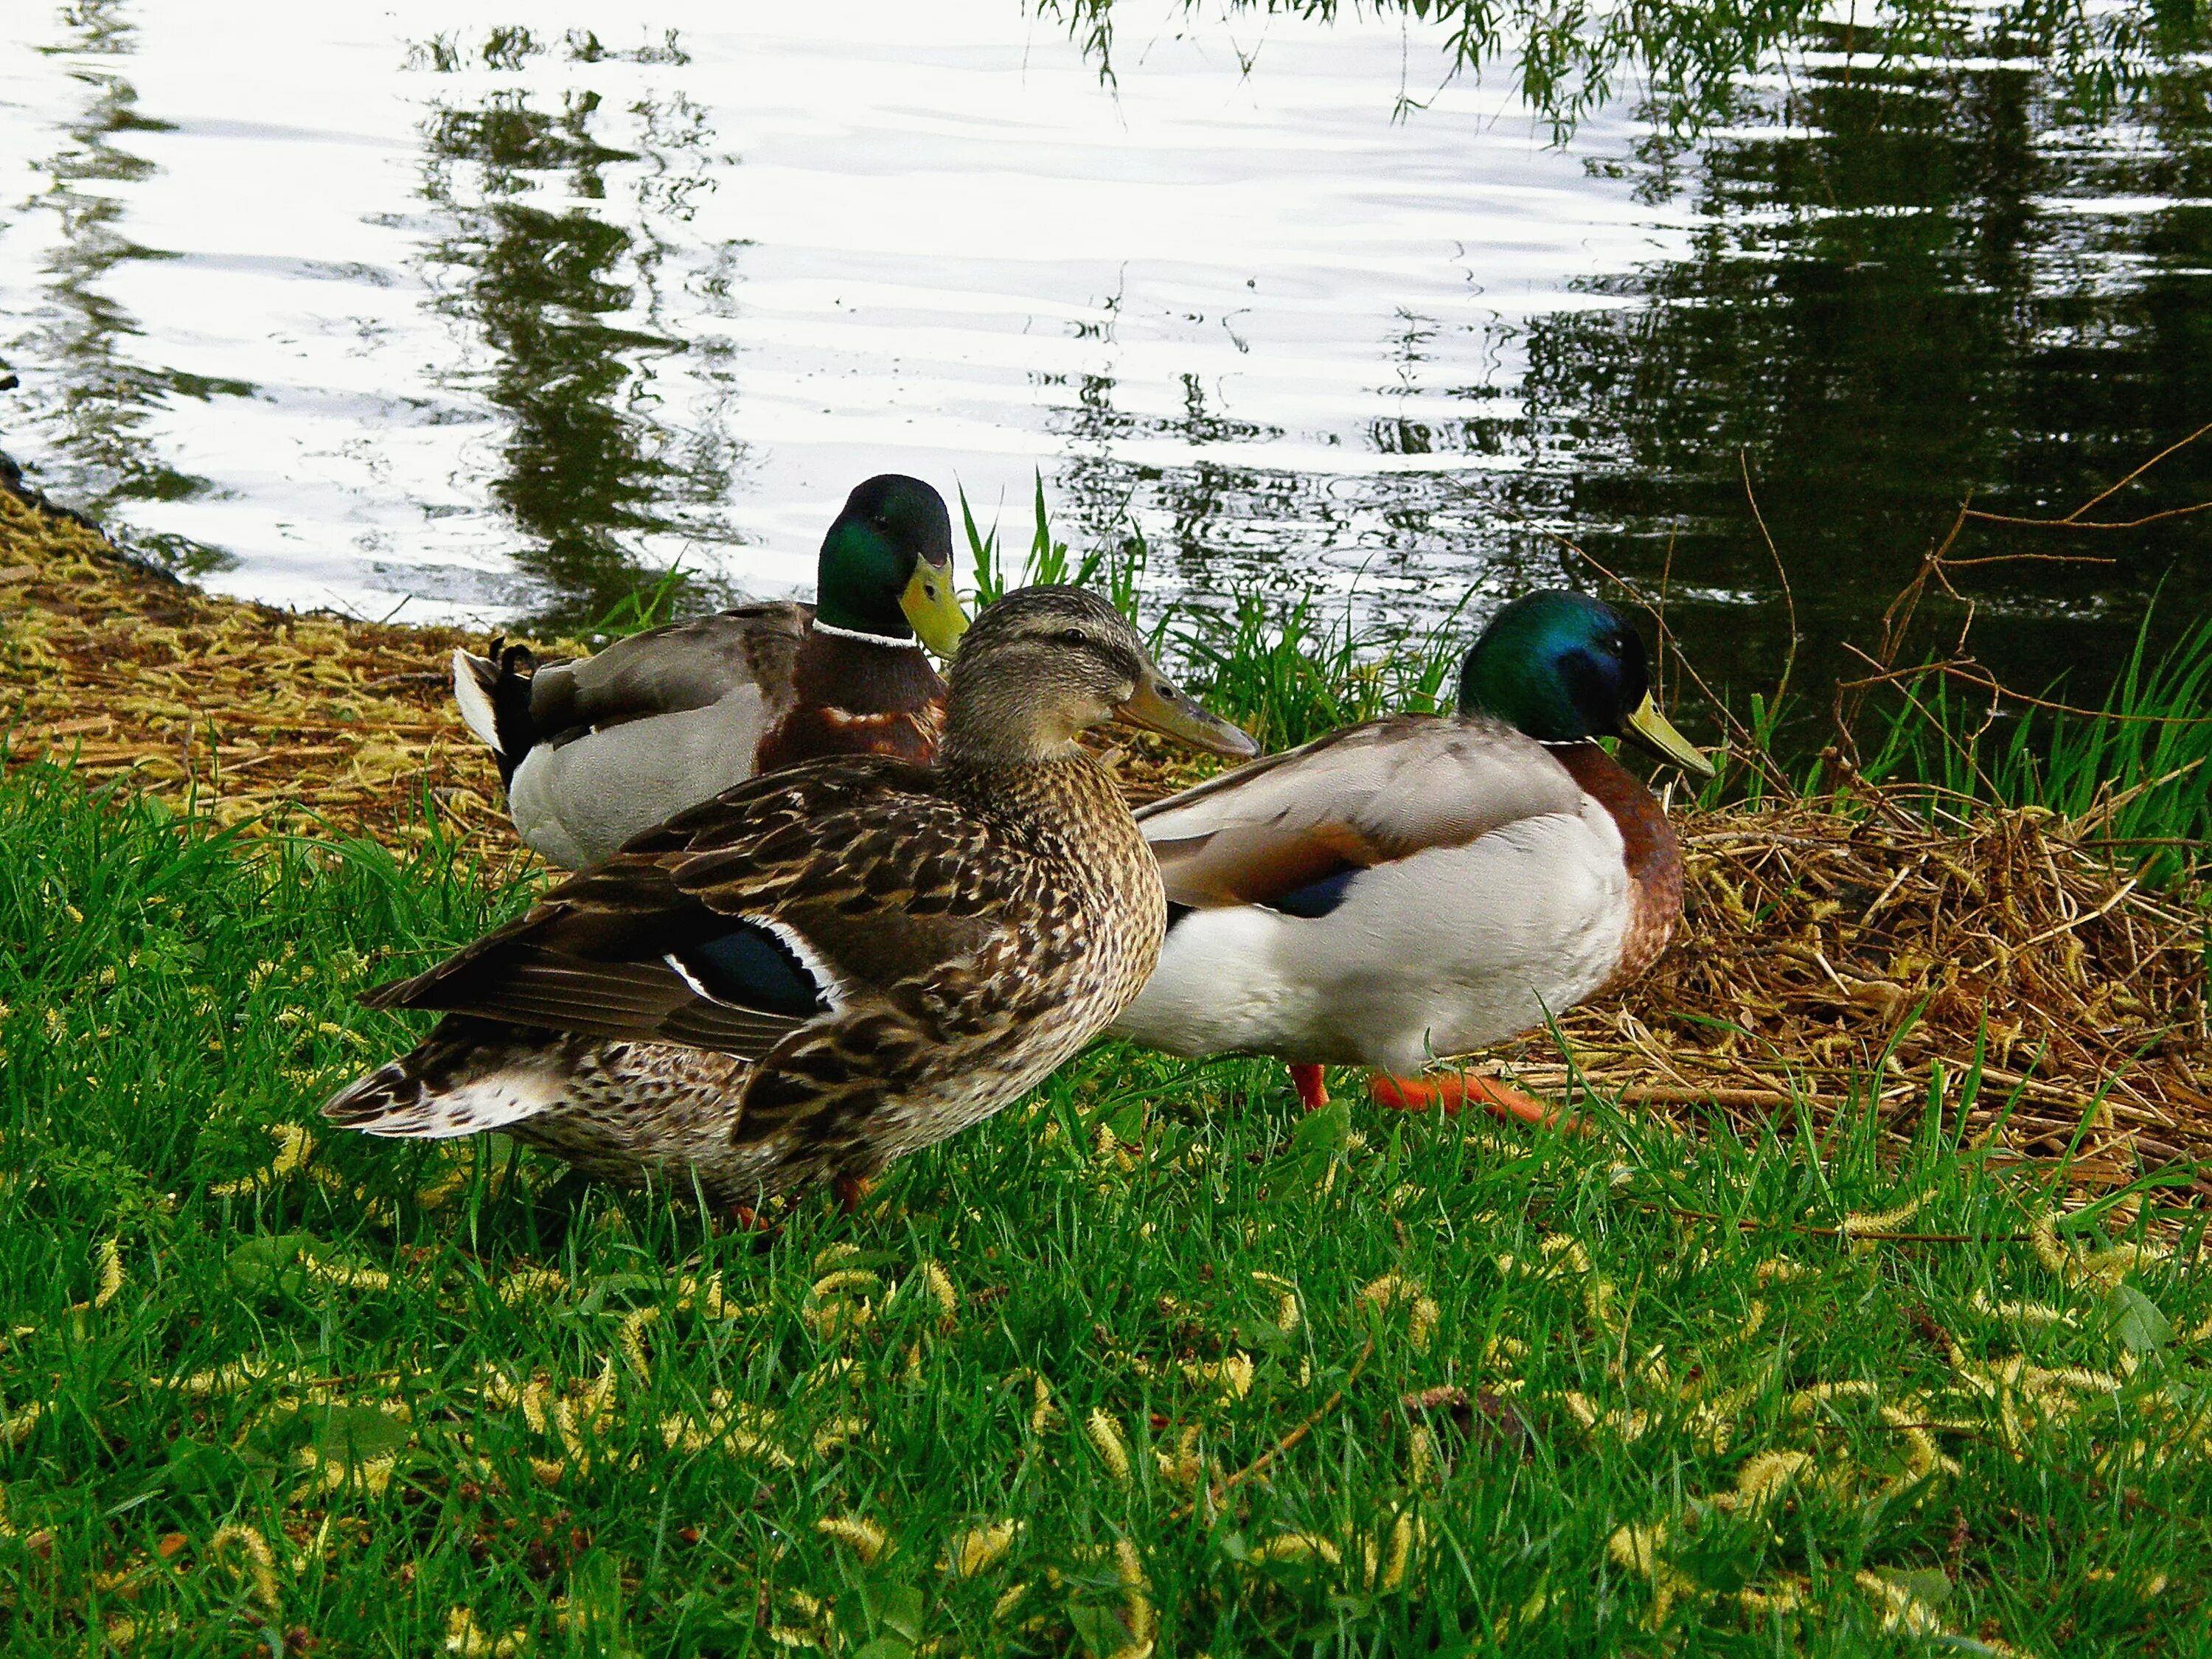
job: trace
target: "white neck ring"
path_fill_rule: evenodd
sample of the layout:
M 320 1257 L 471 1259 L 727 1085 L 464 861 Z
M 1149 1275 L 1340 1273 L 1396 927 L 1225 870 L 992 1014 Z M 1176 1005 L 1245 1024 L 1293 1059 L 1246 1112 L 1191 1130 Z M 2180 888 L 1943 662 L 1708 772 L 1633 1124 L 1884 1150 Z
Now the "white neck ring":
M 821 621 L 817 616 L 812 624 L 814 631 L 844 639 L 851 640 L 878 647 L 891 648 L 920 648 L 920 640 L 911 636 L 901 638 L 843 628 Z

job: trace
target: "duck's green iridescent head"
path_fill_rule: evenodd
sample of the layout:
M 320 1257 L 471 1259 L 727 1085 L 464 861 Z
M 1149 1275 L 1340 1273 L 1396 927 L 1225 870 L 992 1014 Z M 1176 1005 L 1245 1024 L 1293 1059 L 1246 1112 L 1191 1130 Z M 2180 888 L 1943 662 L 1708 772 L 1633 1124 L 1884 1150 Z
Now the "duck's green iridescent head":
M 1626 738 L 1699 775 L 1711 775 L 1713 767 L 1662 714 L 1650 697 L 1647 656 L 1642 639 L 1619 612 L 1597 599 L 1564 590 L 1542 590 L 1510 601 L 1498 611 L 1466 656 L 1458 699 L 1461 714 L 1488 713 L 1543 743 L 1566 744 L 1601 737 Z
M 888 473 L 868 479 L 853 490 L 822 545 L 817 576 L 817 622 L 834 628 L 901 641 L 916 636 L 941 659 L 951 657 L 968 623 L 953 586 L 951 527 L 945 503 L 937 490 L 923 480 Z

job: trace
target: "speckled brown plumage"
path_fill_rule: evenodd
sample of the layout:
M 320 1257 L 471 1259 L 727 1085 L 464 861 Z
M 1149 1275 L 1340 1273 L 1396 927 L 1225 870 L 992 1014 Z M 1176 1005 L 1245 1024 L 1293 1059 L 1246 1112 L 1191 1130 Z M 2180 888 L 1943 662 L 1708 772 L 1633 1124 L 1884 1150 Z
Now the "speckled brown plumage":
M 1163 684 L 1128 626 L 1098 599 L 1062 588 L 1014 595 L 977 626 L 956 666 L 947 738 L 933 768 L 873 757 L 819 760 L 730 789 L 552 890 L 533 910 L 422 975 L 371 994 L 373 1006 L 441 1010 L 449 1016 L 421 1047 L 341 1092 L 324 1109 L 333 1121 L 381 1135 L 449 1135 L 496 1127 L 611 1180 L 697 1180 L 715 1201 L 745 1202 L 811 1179 L 864 1176 L 999 1109 L 1073 1054 L 1139 990 L 1154 966 L 1166 919 L 1159 872 L 1115 784 L 1073 740 L 1073 733 L 1146 699 L 1173 702 L 1188 732 L 1208 720 Z M 1221 747 L 1244 743 L 1222 726 Z

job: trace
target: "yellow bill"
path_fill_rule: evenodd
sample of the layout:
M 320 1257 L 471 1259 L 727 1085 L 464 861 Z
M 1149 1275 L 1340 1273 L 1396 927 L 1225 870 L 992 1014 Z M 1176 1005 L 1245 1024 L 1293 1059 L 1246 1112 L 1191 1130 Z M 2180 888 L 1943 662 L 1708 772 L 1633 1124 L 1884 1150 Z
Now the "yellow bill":
M 951 659 L 969 624 L 953 585 L 950 568 L 933 566 L 926 560 L 917 560 L 915 574 L 900 598 L 901 609 L 923 644 L 940 659 Z
M 1711 761 L 1668 720 L 1648 692 L 1636 709 L 1626 717 L 1623 734 L 1659 756 L 1699 776 L 1711 777 L 1716 770 Z
M 1257 742 L 1239 728 L 1212 714 L 1156 672 L 1115 710 L 1120 718 L 1133 725 L 1161 732 L 1205 750 L 1236 758 L 1249 758 L 1260 753 Z

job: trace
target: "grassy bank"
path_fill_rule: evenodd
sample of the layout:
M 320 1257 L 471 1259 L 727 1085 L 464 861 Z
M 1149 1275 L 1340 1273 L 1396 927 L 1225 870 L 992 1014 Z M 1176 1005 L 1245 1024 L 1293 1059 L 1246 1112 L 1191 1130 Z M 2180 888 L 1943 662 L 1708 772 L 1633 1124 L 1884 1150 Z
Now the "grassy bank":
M 534 888 L 442 689 L 447 635 L 284 617 L 183 591 L 120 565 L 90 532 L 0 498 L 0 684 L 17 712 L 0 832 L 0 1638 L 11 1653 L 1043 1653 L 2205 1652 L 2212 1634 L 2212 1283 L 2203 1265 L 2206 1091 L 2201 895 L 2151 840 L 2115 847 L 2123 811 L 2187 799 L 2188 771 L 2134 793 L 2120 746 L 2067 769 L 2069 819 L 2040 806 L 2051 750 L 2008 763 L 1958 722 L 1869 757 L 1849 793 L 1805 796 L 1755 749 L 1712 799 L 1680 810 L 1691 890 L 1685 945 L 1629 995 L 1500 1056 L 1526 1084 L 1578 1101 L 1598 1133 L 1548 1139 L 1357 1108 L 1300 1120 L 1279 1066 L 1236 1059 L 1196 1066 L 1102 1044 L 996 1121 L 897 1168 L 859 1218 L 802 1201 L 771 1242 L 715 1233 L 678 1197 L 592 1189 L 501 1142 L 411 1148 L 320 1133 L 315 1104 L 416 1029 L 354 998 L 513 912 Z M 1272 744 L 1447 690 L 1458 639 L 1387 651 L 1315 610 L 1158 619 L 1163 641 Z M 1176 781 L 1140 750 L 1120 761 L 1135 793 Z M 1063 569 L 1133 599 L 1140 566 Z M 2131 696 L 2194 685 L 2185 661 Z
M 2212 1283 L 2142 1191 L 2055 1218 L 2051 1172 L 1968 1146 L 1939 1102 L 1900 1153 L 1850 1108 L 1826 1137 L 1686 1136 L 1663 1119 L 1605 1111 L 1599 1136 L 1548 1139 L 1361 1111 L 1300 1121 L 1276 1067 L 1239 1060 L 1193 1067 L 1101 1046 L 996 1122 L 896 1168 L 865 1216 L 802 1202 L 772 1243 L 708 1232 L 686 1205 L 581 1187 L 495 1142 L 446 1151 L 299 1133 L 329 1087 L 406 1040 L 400 1023 L 353 1002 L 368 963 L 419 959 L 522 902 L 522 890 L 436 839 L 398 858 L 370 842 L 252 839 L 36 768 L 0 785 L 0 1113 L 5 1619 L 10 1651 L 418 1653 L 1139 1652 L 1673 1651 L 2197 1653 L 2212 1643 Z

